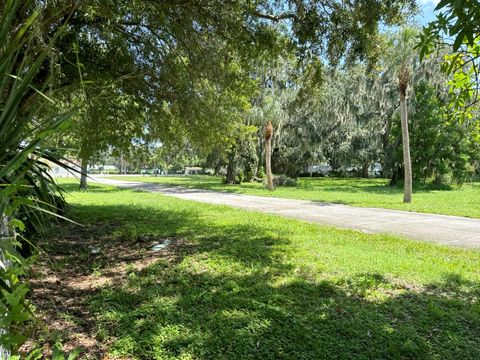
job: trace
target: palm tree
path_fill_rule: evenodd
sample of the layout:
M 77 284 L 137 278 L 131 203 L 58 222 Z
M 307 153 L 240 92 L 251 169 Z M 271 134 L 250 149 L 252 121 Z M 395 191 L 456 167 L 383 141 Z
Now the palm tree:
M 266 186 L 268 190 L 273 190 L 274 186 L 273 185 L 273 178 L 271 166 L 271 155 L 272 157 L 271 141 L 273 133 L 273 127 L 271 121 L 268 122 L 265 128 L 264 137 L 265 164 L 265 169 L 267 180 Z
M 408 124 L 408 116 L 406 98 L 408 84 L 410 77 L 410 73 L 407 66 L 405 64 L 401 66 L 398 77 L 400 92 L 400 109 L 401 121 L 402 135 L 404 172 L 404 203 L 411 203 L 412 199 L 412 173 L 410 152 L 410 148 Z

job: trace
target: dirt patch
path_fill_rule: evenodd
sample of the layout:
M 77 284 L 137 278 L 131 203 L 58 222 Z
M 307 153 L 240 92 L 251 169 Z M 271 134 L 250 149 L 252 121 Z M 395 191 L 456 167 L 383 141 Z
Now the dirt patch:
M 45 355 L 50 354 L 55 343 L 62 343 L 64 351 L 69 352 L 78 348 L 82 350 L 81 359 L 107 359 L 104 354 L 110 342 L 97 338 L 95 317 L 89 311 L 88 300 L 103 288 L 110 286 L 121 286 L 127 283 L 128 273 L 140 271 L 159 261 L 171 263 L 177 263 L 180 259 L 181 248 L 188 246 L 184 240 L 176 238 L 160 238 L 153 235 L 145 235 L 131 240 L 124 238 L 119 239 L 112 235 L 115 226 L 108 225 L 107 229 L 91 228 L 80 228 L 64 224 L 61 235 L 51 237 L 44 243 L 45 249 L 36 262 L 31 273 L 29 301 L 34 307 L 35 319 L 29 325 L 30 338 L 20 350 L 24 354 L 34 349 L 36 340 L 44 345 Z M 167 244 L 163 249 L 153 251 L 152 246 L 161 243 Z M 91 234 L 103 234 L 94 236 Z

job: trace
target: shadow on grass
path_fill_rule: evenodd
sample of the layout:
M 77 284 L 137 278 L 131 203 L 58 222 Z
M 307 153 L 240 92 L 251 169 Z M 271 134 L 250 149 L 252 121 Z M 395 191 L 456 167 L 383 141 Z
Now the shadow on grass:
M 356 185 L 356 180 L 352 179 L 350 183 L 338 186 L 332 185 L 319 186 L 311 189 L 315 189 L 328 192 L 364 193 L 387 195 L 399 195 L 403 194 L 403 184 L 400 183 L 396 185 L 373 185 L 370 183 L 364 181 L 360 181 Z M 449 185 L 424 184 L 422 183 L 414 183 L 413 190 L 416 193 L 428 193 L 432 191 L 452 191 L 456 189 Z
M 380 274 L 368 274 L 351 278 L 347 289 L 329 281 L 311 282 L 300 277 L 283 284 L 273 285 L 271 276 L 260 273 L 242 276 L 201 274 L 184 271 L 166 272 L 165 268 L 155 266 L 140 274 L 133 291 L 115 287 L 105 289 L 93 299 L 91 306 L 101 319 L 99 326 L 105 333 L 116 334 L 117 339 L 112 348 L 125 355 L 141 354 L 141 358 L 155 358 L 162 354 L 171 358 L 189 354 L 194 358 L 209 359 L 215 358 L 236 359 L 250 358 L 263 359 L 372 359 L 398 358 L 403 359 L 459 358 L 476 358 L 480 355 L 478 333 L 480 327 L 474 303 L 475 295 L 470 293 L 466 296 L 450 285 L 451 293 L 442 295 L 444 284 L 435 284 L 436 292 L 424 291 L 406 291 L 385 301 L 373 302 L 363 298 L 364 294 L 390 284 L 376 281 Z
M 288 235 L 270 229 L 268 224 L 227 225 L 202 216 L 199 208 L 160 210 L 152 207 L 118 206 L 79 206 L 74 213 L 76 219 L 90 225 L 82 229 L 64 225 L 49 241 L 49 252 L 53 260 L 44 271 L 48 274 L 55 273 L 54 287 L 48 276 L 35 280 L 32 302 L 48 313 L 47 326 L 58 324 L 59 314 L 69 314 L 74 324 L 58 330 L 72 339 L 80 333 L 91 341 L 72 343 L 89 349 L 91 356 L 99 356 L 107 350 L 115 355 L 141 359 L 193 358 L 200 359 L 458 359 L 480 358 L 480 328 L 479 283 L 467 281 L 455 275 L 446 275 L 444 281 L 419 288 L 395 282 L 378 273 L 357 274 L 343 279 L 319 279 L 319 274 L 311 274 L 299 268 L 286 257 L 285 248 L 291 246 Z M 156 253 L 149 251 L 150 242 L 172 238 L 172 245 L 167 250 Z M 93 256 L 89 250 L 92 245 L 100 247 L 101 253 Z

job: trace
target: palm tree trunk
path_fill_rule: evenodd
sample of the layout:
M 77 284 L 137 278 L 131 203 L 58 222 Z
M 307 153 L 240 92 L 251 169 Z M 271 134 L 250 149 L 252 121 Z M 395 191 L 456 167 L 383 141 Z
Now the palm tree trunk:
M 411 203 L 412 199 L 412 174 L 410 150 L 409 138 L 408 121 L 408 116 L 406 98 L 406 93 L 408 82 L 410 76 L 408 70 L 405 65 L 401 67 L 399 75 L 400 95 L 400 109 L 402 133 L 402 137 L 404 170 L 404 203 Z
M 271 148 L 271 142 L 273 131 L 273 127 L 270 121 L 268 123 L 265 129 L 265 144 L 264 148 L 265 152 L 265 168 L 267 180 L 267 184 L 266 186 L 268 190 L 272 190 L 274 189 L 273 182 L 273 177 L 271 167 L 271 157 L 272 153 Z
M 400 101 L 401 118 L 402 132 L 403 156 L 404 164 L 404 203 L 411 203 L 412 199 L 412 172 L 411 163 L 410 148 L 409 139 L 408 120 L 406 100 L 404 96 Z

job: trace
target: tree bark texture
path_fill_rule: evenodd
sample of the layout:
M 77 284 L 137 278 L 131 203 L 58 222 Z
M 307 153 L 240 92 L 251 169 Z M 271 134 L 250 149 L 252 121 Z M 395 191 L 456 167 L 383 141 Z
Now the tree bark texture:
M 271 141 L 273 133 L 273 127 L 270 121 L 269 121 L 265 129 L 265 147 L 264 145 L 265 152 L 265 170 L 267 179 L 267 183 L 266 185 L 267 189 L 272 190 L 274 189 L 273 182 L 273 176 L 271 166 L 271 155 L 272 157 Z
M 86 159 L 82 159 L 81 162 L 81 172 L 80 185 L 80 189 L 86 189 L 88 185 L 87 182 L 87 174 L 88 162 Z
M 404 171 L 404 203 L 411 203 L 412 199 L 412 173 L 409 138 L 408 121 L 407 101 L 406 97 L 407 87 L 410 75 L 406 66 L 402 66 L 399 74 L 400 96 L 400 110 L 401 120 L 402 136 Z
M 227 165 L 226 179 L 226 183 L 231 185 L 234 184 L 235 184 L 235 163 L 234 165 L 233 161 L 229 161 Z
M 364 163 L 366 164 L 362 164 L 361 174 L 362 178 L 369 178 L 369 170 L 368 172 L 370 164 L 368 163 Z

